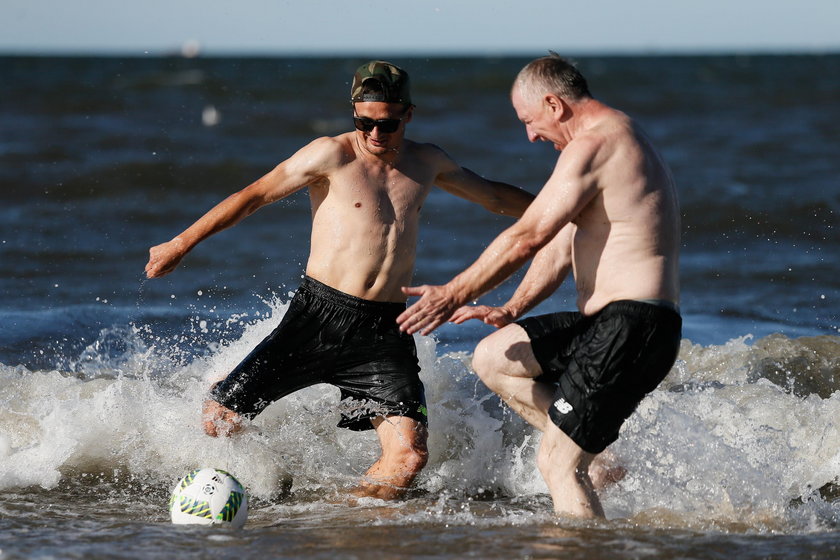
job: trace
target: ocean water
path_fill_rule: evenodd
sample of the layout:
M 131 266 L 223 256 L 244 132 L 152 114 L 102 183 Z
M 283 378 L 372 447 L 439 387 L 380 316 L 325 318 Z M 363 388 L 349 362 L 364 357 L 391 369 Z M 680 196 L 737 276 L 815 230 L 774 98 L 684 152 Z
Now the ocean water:
M 251 182 L 311 139 L 352 127 L 347 99 L 350 76 L 361 60 L 338 58 L 0 58 L 0 392 L 0 558 L 201 558 L 229 553 L 244 558 L 838 558 L 840 552 L 840 277 L 836 272 L 840 202 L 840 56 L 836 55 L 578 58 L 595 95 L 636 117 L 659 146 L 678 180 L 683 216 L 682 268 L 684 336 L 678 361 L 664 383 L 637 409 L 610 450 L 628 474 L 601 494 L 608 520 L 585 522 L 556 517 L 533 460 L 540 438 L 484 388 L 469 368 L 472 349 L 492 329 L 481 324 L 446 325 L 432 337 L 417 337 L 430 411 L 430 462 L 405 501 L 348 503 L 344 493 L 377 457 L 375 435 L 336 430 L 339 391 L 323 385 L 306 389 L 272 405 L 235 439 L 203 437 L 198 413 L 208 380 L 232 368 L 279 321 L 304 270 L 309 238 L 308 199 L 302 193 L 268 207 L 202 244 L 169 277 L 151 281 L 142 278 L 148 247 L 171 238 L 225 196 Z M 396 58 L 412 75 L 417 110 L 407 136 L 440 145 L 463 166 L 537 192 L 557 158 L 550 145 L 530 145 L 506 98 L 511 81 L 526 58 Z M 467 266 L 509 221 L 441 192 L 433 192 L 425 206 L 415 282 L 442 283 Z M 246 529 L 233 531 L 171 525 L 166 508 L 170 491 L 182 475 L 198 465 L 227 469 L 246 486 L 251 502 Z M 566 285 L 536 311 L 573 308 L 573 291 Z M 507 300 L 517 278 L 482 299 L 491 305 Z

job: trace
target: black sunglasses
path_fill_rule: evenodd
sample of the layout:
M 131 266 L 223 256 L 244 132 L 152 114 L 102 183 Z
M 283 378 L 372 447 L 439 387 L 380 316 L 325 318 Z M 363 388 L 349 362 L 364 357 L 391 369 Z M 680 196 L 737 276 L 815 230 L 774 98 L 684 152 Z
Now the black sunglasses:
M 354 115 L 353 119 L 356 130 L 357 129 L 364 132 L 371 132 L 374 128 L 378 128 L 381 133 L 392 133 L 396 131 L 405 116 L 397 119 L 373 119 L 366 117 L 359 117 Z

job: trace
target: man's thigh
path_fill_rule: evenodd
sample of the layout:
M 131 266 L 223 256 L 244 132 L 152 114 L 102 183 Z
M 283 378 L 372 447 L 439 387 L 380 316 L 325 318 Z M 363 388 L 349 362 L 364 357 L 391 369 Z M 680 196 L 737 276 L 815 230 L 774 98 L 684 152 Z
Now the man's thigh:
M 481 341 L 476 349 L 474 359 L 480 364 L 474 364 L 477 370 L 483 365 L 494 372 L 512 377 L 533 378 L 540 376 L 543 372 L 534 354 L 529 336 L 523 328 L 517 324 L 512 323 L 493 333 Z

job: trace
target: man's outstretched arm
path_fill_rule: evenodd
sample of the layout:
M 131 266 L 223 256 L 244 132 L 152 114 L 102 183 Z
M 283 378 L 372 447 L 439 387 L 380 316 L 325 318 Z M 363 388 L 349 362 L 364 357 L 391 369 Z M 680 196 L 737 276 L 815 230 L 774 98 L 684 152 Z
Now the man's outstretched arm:
M 520 318 L 556 291 L 565 279 L 571 269 L 571 247 L 574 225 L 570 223 L 556 235 L 554 239 L 541 249 L 534 258 L 525 276 L 508 302 L 498 307 L 480 305 L 459 307 L 449 320 L 454 323 L 459 324 L 471 319 L 477 319 L 498 328 L 504 327 Z
M 505 183 L 486 179 L 466 168 L 461 167 L 451 159 L 441 150 L 439 154 L 441 169 L 435 179 L 435 184 L 450 193 L 480 205 L 492 212 L 517 218 L 521 217 L 536 196 L 518 187 Z
M 151 248 L 149 252 L 150 256 L 145 271 L 148 278 L 155 278 L 163 276 L 173 271 L 188 252 L 205 239 L 216 233 L 233 226 L 263 206 L 286 197 L 319 179 L 327 166 L 335 147 L 331 138 L 322 138 L 312 142 L 252 184 L 226 198 L 210 210 L 183 232 L 171 240 Z
M 587 143 L 582 143 L 582 147 L 574 149 L 570 146 L 562 153 L 552 175 L 519 221 L 504 231 L 493 241 L 474 263 L 444 286 L 426 286 L 403 288 L 403 293 L 409 296 L 420 296 L 419 300 L 397 318 L 401 331 L 412 334 L 419 331 L 425 336 L 447 321 L 458 308 L 499 285 L 554 238 L 564 227 L 572 221 L 598 192 L 597 185 L 589 171 L 595 152 Z

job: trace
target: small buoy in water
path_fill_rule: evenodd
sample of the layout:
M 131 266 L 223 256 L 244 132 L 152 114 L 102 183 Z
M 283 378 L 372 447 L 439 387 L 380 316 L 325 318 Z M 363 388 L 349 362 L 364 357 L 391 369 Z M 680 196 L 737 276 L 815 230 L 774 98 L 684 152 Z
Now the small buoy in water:
M 212 105 L 208 105 L 203 109 L 202 116 L 202 122 L 205 126 L 209 127 L 217 125 L 220 121 L 220 114 L 216 108 Z

